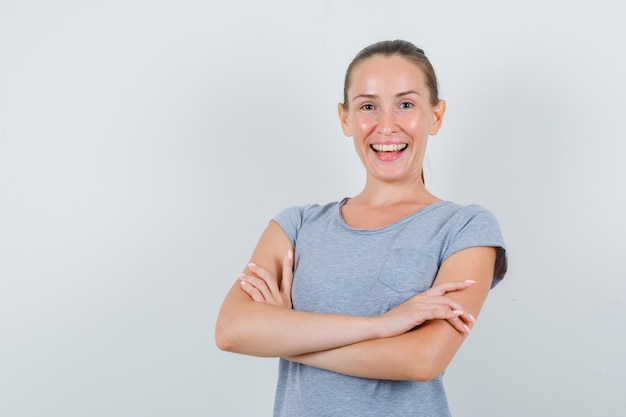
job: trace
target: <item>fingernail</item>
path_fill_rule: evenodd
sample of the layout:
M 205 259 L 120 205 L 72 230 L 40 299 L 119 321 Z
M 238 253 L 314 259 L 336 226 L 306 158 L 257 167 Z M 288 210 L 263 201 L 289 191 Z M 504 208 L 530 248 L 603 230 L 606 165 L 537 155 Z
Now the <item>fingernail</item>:
M 463 311 L 459 310 L 453 310 L 453 313 L 456 315 L 462 315 L 463 313 Z
M 476 281 L 472 280 L 465 280 L 464 282 L 472 284 L 476 283 Z
M 476 321 L 475 317 L 472 314 L 468 313 L 469 316 L 472 323 L 475 323 Z
M 470 328 L 469 326 L 465 325 L 464 326 L 466 333 L 469 333 L 471 329 Z
M 252 268 L 256 266 L 257 265 L 253 263 L 249 263 L 248 266 L 248 267 Z
M 241 273 L 238 277 L 238 279 L 241 279 L 239 280 L 243 279 L 244 276 L 245 278 L 245 273 Z
M 291 260 L 293 258 L 293 254 L 292 250 L 289 250 L 287 254 L 288 258 Z

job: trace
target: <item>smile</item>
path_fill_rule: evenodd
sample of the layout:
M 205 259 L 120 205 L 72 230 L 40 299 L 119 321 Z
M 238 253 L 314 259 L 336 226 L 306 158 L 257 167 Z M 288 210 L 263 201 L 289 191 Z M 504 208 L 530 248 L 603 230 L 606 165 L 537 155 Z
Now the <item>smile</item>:
M 371 146 L 370 144 L 371 149 L 375 151 L 376 152 L 400 152 L 406 149 L 408 145 L 406 144 L 372 144 Z

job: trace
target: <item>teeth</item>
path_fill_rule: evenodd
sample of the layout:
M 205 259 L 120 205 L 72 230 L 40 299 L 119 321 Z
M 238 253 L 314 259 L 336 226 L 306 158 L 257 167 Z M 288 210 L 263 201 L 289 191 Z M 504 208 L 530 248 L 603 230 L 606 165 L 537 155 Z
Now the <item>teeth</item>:
M 372 149 L 378 152 L 397 152 L 405 149 L 408 145 L 406 144 L 375 144 L 371 145 Z

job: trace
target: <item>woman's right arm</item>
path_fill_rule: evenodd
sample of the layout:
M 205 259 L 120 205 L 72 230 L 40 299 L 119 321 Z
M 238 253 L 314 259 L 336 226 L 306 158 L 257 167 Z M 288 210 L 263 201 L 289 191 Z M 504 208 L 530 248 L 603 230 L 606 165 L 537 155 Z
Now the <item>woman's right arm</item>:
M 238 278 L 224 300 L 217 319 L 215 334 L 217 346 L 223 350 L 256 356 L 273 357 L 289 356 L 329 349 L 379 337 L 377 327 L 373 318 L 353 316 L 322 314 L 299 311 L 266 303 L 255 302 L 243 289 Z M 291 243 L 280 226 L 272 220 L 262 235 L 249 262 L 263 266 L 265 279 L 275 281 L 267 283 L 280 288 L 283 275 L 283 265 L 285 254 L 293 250 Z M 255 275 L 248 265 L 244 271 L 245 275 Z

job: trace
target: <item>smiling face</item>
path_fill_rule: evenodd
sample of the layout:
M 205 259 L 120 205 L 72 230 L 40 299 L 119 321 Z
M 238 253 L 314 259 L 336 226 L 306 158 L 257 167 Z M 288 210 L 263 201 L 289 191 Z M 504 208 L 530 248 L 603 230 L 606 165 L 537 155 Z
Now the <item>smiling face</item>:
M 353 69 L 347 91 L 347 103 L 339 105 L 339 116 L 344 134 L 353 138 L 355 148 L 368 174 L 368 179 L 374 179 L 385 182 L 421 181 L 422 167 L 428 136 L 436 134 L 440 128 L 445 110 L 445 103 L 442 99 L 435 106 L 431 102 L 430 92 L 421 69 L 414 63 L 407 59 L 397 55 L 386 56 L 376 55 L 361 62 Z

